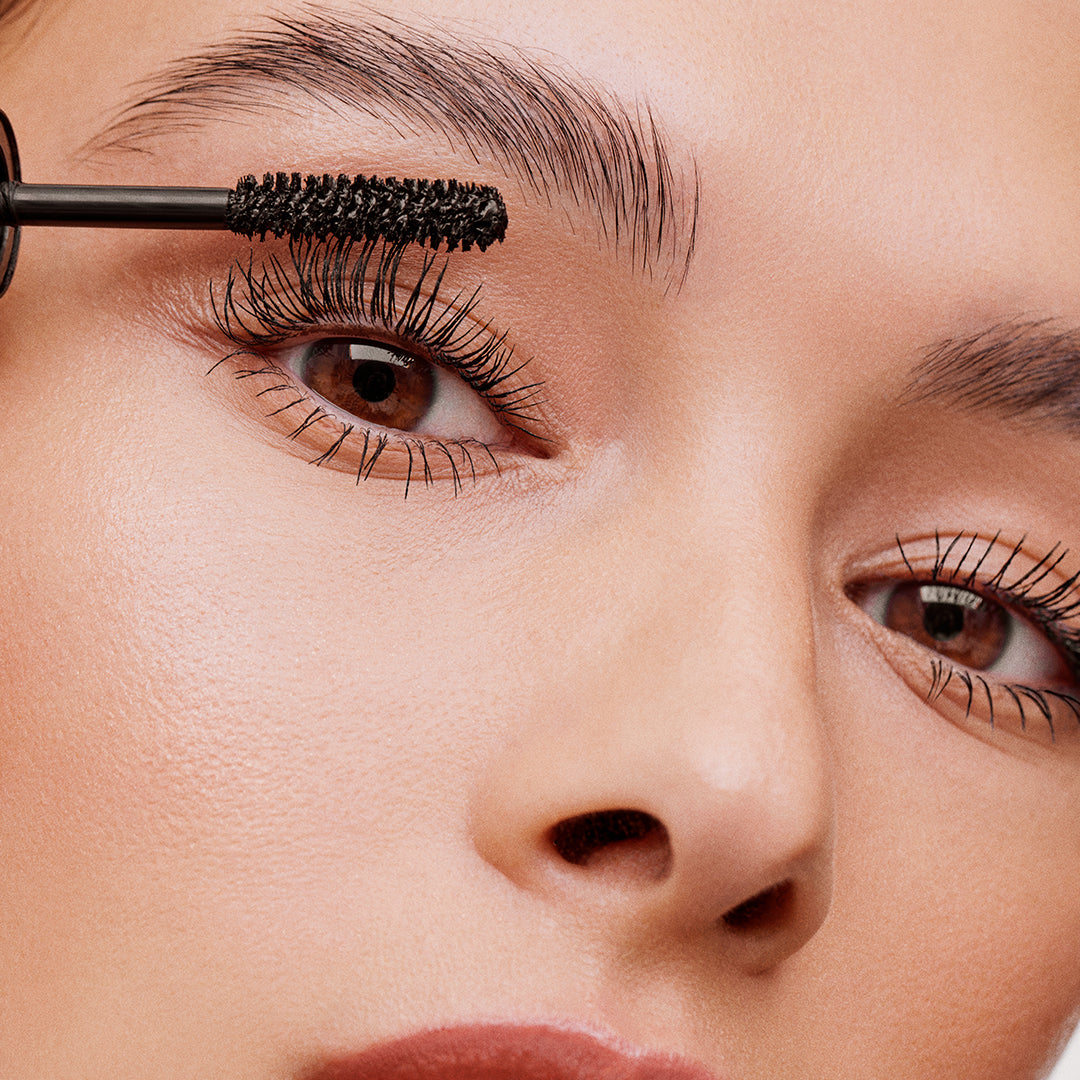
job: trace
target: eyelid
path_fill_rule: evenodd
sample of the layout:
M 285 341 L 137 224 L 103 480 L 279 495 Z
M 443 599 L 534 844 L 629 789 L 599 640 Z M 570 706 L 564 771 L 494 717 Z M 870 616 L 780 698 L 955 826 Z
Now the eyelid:
M 873 581 L 924 580 L 928 583 L 972 589 L 994 596 L 1022 582 L 1028 591 L 1074 590 L 1080 580 L 1080 573 L 1066 574 L 1065 567 L 1080 560 L 1068 558 L 1071 550 L 1059 541 L 1051 545 L 1038 547 L 1028 540 L 1028 534 L 1007 533 L 1003 530 L 959 530 L 952 532 L 938 531 L 902 537 L 895 534 L 886 550 L 849 560 L 843 568 L 843 580 L 853 585 Z M 1033 548 L 1044 553 L 1040 557 L 1032 553 Z M 1040 573 L 1032 571 L 1041 564 Z M 1080 600 L 1075 607 L 1080 614 Z

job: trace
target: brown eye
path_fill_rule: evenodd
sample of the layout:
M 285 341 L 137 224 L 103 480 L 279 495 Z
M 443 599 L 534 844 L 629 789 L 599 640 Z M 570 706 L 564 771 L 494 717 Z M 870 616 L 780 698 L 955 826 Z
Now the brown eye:
M 365 424 L 442 439 L 475 441 L 490 446 L 506 442 L 507 433 L 481 395 L 446 367 L 409 354 L 383 342 L 353 338 L 323 338 L 301 347 L 288 364 L 299 380 L 338 411 Z
M 298 364 L 300 377 L 310 388 L 331 403 L 366 422 L 403 431 L 412 431 L 421 426 L 434 401 L 436 382 L 433 366 L 426 361 L 411 357 L 380 343 L 345 339 L 326 339 L 310 344 Z
M 987 670 L 998 662 L 1009 642 L 1013 619 L 1003 607 L 969 590 L 950 585 L 909 583 L 894 587 L 888 599 L 882 622 L 887 628 L 903 634 L 955 662 L 977 670 Z
M 1071 671 L 1058 648 L 1049 639 L 1046 631 L 997 602 L 968 589 L 946 584 L 907 581 L 856 585 L 847 590 L 851 599 L 879 624 L 955 664 L 977 671 L 992 672 L 997 679 L 1012 679 L 1031 684 L 1042 682 L 1073 682 Z

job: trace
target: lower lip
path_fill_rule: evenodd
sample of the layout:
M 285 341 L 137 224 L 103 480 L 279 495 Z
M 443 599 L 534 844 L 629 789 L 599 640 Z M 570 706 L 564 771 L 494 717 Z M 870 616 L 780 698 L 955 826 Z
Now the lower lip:
M 702 1067 L 668 1055 L 643 1052 L 625 1052 L 588 1035 L 547 1026 L 477 1025 L 430 1031 L 375 1046 L 354 1056 L 339 1058 L 324 1065 L 305 1080 L 718 1080 Z

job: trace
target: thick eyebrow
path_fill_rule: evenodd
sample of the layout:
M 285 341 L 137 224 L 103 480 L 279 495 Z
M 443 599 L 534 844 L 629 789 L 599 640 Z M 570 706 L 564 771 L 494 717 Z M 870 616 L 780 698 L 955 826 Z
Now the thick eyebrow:
M 82 149 L 88 157 L 118 148 L 149 151 L 154 141 L 172 132 L 196 130 L 209 121 L 276 108 L 296 110 L 295 94 L 303 93 L 340 115 L 343 107 L 391 123 L 404 134 L 441 135 L 477 161 L 488 158 L 547 201 L 559 196 L 596 217 L 603 237 L 649 274 L 662 263 L 661 280 L 679 287 L 687 274 L 693 253 L 699 193 L 696 165 L 688 156 L 677 174 L 663 137 L 647 105 L 631 109 L 577 76 L 545 65 L 517 49 L 471 41 L 434 24 L 415 25 L 369 11 L 361 14 L 307 4 L 296 14 L 271 16 L 265 29 L 244 32 L 170 64 L 139 84 L 139 96 Z
M 1050 432 L 1080 437 L 1080 329 L 1057 327 L 1053 320 L 1004 322 L 969 338 L 947 339 L 930 348 L 912 370 L 910 380 L 899 398 L 901 404 L 934 403 L 963 411 L 1027 421 Z

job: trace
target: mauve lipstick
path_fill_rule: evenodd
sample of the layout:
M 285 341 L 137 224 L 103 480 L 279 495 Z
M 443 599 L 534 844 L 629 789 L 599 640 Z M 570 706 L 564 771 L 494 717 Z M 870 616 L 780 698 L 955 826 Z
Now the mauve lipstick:
M 374 1046 L 357 1054 L 329 1061 L 303 1080 L 719 1080 L 702 1067 L 664 1053 L 623 1051 L 587 1034 L 542 1025 L 480 1024 L 432 1030 Z

